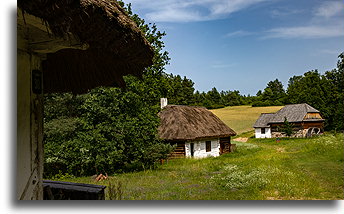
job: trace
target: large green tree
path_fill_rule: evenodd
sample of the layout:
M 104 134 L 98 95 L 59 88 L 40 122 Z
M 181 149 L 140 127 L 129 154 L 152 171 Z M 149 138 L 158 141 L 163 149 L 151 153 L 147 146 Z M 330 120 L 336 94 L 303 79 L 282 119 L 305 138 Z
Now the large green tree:
M 337 64 L 337 68 L 326 72 L 322 76 L 317 70 L 313 70 L 305 73 L 304 75 L 298 76 L 294 76 L 289 79 L 287 93 L 287 99 L 288 103 L 307 103 L 320 111 L 326 120 L 325 125 L 326 130 L 344 130 L 344 93 L 343 88 L 344 82 L 343 59 L 343 53 L 339 55 L 339 59 Z
M 164 50 L 164 44 L 162 40 L 165 33 L 158 30 L 156 24 L 147 24 L 137 15 L 132 13 L 130 4 L 126 6 L 120 2 L 140 28 L 154 49 L 153 65 L 144 71 L 142 80 L 132 76 L 124 77 L 128 88 L 124 89 L 112 88 L 97 88 L 84 95 L 73 95 L 68 93 L 60 94 L 51 94 L 45 95 L 44 135 L 45 151 L 45 176 L 51 176 L 58 173 L 67 173 L 75 175 L 89 175 L 97 173 L 109 173 L 139 170 L 155 166 L 156 162 L 161 158 L 165 158 L 173 147 L 160 141 L 157 137 L 157 129 L 159 125 L 158 110 L 159 99 L 171 93 L 170 76 L 163 72 L 169 61 L 168 52 Z
M 260 89 L 257 93 L 257 97 L 256 101 L 251 105 L 255 106 L 264 106 L 279 105 L 283 105 L 285 102 L 286 97 L 286 93 L 283 87 L 283 86 L 282 82 L 277 79 L 268 82 L 266 87 L 263 92 Z

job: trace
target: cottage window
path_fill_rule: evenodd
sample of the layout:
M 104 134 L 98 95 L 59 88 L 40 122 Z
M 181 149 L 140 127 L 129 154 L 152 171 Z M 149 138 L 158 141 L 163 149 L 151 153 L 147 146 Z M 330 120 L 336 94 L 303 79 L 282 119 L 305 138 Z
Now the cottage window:
M 265 134 L 265 128 L 261 128 L 261 134 Z
M 211 150 L 211 141 L 206 141 L 206 152 L 210 152 Z

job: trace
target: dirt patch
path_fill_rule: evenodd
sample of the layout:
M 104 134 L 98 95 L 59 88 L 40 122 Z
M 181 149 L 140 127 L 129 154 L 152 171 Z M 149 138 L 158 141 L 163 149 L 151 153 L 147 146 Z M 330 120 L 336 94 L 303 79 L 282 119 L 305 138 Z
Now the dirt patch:
M 278 152 L 284 153 L 285 151 L 285 149 L 281 147 L 279 147 L 276 149 L 277 151 Z
M 242 142 L 247 142 L 248 140 L 248 138 L 240 137 L 238 138 L 233 139 L 233 141 Z

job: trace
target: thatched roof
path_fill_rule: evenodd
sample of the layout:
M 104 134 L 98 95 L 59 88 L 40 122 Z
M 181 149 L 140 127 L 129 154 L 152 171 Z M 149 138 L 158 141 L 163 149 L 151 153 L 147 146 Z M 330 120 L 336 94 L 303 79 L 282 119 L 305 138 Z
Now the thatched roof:
M 255 128 L 259 128 L 270 127 L 270 124 L 275 123 L 283 123 L 286 116 L 288 122 L 320 122 L 325 120 L 323 119 L 306 119 L 305 117 L 307 113 L 320 113 L 318 110 L 309 105 L 305 103 L 301 104 L 293 104 L 287 105 L 275 113 L 262 113 L 253 126 Z
M 235 131 L 234 131 L 225 124 L 214 114 L 205 108 L 203 107 L 197 107 L 177 105 L 166 105 L 159 114 L 161 122 L 158 132 L 161 139 L 173 141 L 182 140 L 184 141 L 189 140 L 193 140 L 211 138 L 227 137 L 236 135 Z
M 262 128 L 271 127 L 267 124 L 270 122 L 274 115 L 274 113 L 262 113 L 253 126 L 255 128 Z
M 47 53 L 47 59 L 43 62 L 44 88 L 44 92 L 60 92 L 71 91 L 76 93 L 85 92 L 89 89 L 102 85 L 109 86 L 113 85 L 124 86 L 124 82 L 122 76 L 129 74 L 140 76 L 144 68 L 151 65 L 154 53 L 152 48 L 140 30 L 126 13 L 115 0 L 18 0 L 18 6 L 24 13 L 29 14 L 42 19 L 48 26 L 54 37 L 65 38 L 76 38 L 83 44 L 88 46 L 88 50 L 67 49 L 63 49 L 54 53 Z

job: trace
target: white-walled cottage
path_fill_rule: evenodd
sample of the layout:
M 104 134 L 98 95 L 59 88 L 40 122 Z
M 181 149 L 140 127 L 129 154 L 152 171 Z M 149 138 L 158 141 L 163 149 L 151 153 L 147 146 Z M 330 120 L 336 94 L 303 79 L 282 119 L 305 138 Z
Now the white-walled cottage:
M 274 115 L 273 113 L 262 113 L 255 123 L 253 127 L 254 127 L 255 131 L 255 137 L 258 138 L 271 138 L 271 128 L 269 124 L 268 126 L 268 123 Z
M 215 115 L 204 107 L 200 107 L 177 105 L 168 105 L 163 107 L 161 112 L 159 114 L 161 121 L 159 129 L 159 137 L 167 142 L 171 143 L 172 145 L 176 145 L 176 150 L 172 153 L 172 157 L 193 157 L 202 158 L 211 156 L 215 157 L 225 153 L 231 152 L 231 136 L 235 136 L 237 134 L 232 129 L 225 124 Z

